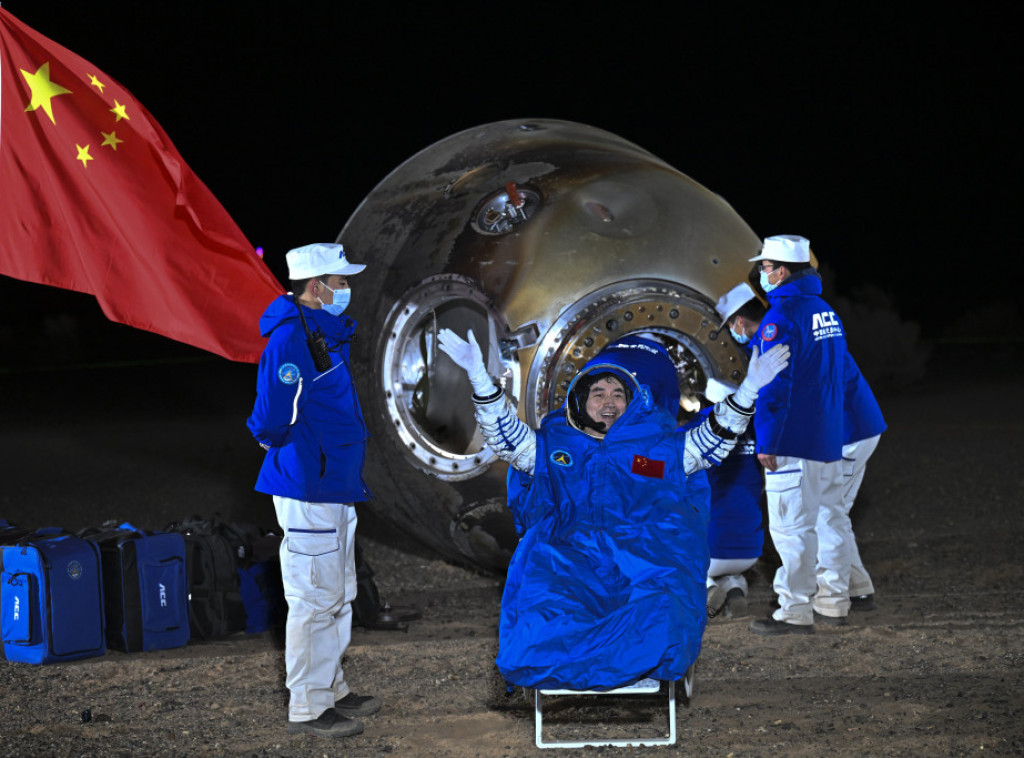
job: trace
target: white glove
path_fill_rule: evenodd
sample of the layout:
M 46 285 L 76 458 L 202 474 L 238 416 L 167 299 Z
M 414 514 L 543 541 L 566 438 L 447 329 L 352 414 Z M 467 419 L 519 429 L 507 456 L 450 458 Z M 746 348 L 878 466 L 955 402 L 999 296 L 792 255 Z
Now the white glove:
M 475 394 L 481 397 L 486 397 L 494 394 L 496 387 L 489 374 L 484 363 L 481 350 L 471 329 L 467 332 L 467 340 L 462 340 L 452 329 L 444 328 L 438 332 L 438 347 L 458 365 L 465 370 L 469 378 Z
M 746 377 L 734 395 L 734 399 L 739 406 L 746 408 L 752 407 L 760 390 L 774 379 L 789 364 L 790 350 L 789 346 L 785 344 L 779 344 L 766 351 L 763 355 L 759 355 L 758 347 L 754 346 L 749 362 Z

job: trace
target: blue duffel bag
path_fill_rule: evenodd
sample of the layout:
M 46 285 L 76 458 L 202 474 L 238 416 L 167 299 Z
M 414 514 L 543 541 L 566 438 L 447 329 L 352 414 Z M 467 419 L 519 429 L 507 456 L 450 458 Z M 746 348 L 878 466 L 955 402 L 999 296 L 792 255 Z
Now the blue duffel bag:
M 0 631 L 4 656 L 11 661 L 42 664 L 102 655 L 106 652 L 104 621 L 103 589 L 99 551 L 95 544 L 55 528 L 46 528 L 24 535 L 16 544 L 0 547 Z
M 141 530 L 126 522 L 119 525 L 115 523 L 79 532 L 79 536 L 94 542 L 99 548 L 101 558 L 105 601 L 108 647 L 127 652 L 146 651 L 184 646 L 190 639 L 188 595 L 184 538 L 182 534 Z

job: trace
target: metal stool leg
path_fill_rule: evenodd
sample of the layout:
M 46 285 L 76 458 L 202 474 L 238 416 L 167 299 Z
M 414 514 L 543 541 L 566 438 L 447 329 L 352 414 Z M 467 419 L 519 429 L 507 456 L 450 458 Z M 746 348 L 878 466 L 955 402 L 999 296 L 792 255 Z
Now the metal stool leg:
M 666 738 L 656 739 L 599 739 L 579 741 L 555 741 L 545 742 L 543 738 L 543 711 L 542 696 L 617 695 L 653 694 L 661 691 L 661 683 L 654 680 L 644 680 L 632 686 L 609 691 L 535 690 L 535 741 L 538 748 L 576 748 L 590 746 L 650 746 L 675 744 L 677 737 L 675 681 L 668 681 L 668 710 L 669 734 Z M 692 692 L 693 666 L 687 672 L 684 681 L 687 693 Z

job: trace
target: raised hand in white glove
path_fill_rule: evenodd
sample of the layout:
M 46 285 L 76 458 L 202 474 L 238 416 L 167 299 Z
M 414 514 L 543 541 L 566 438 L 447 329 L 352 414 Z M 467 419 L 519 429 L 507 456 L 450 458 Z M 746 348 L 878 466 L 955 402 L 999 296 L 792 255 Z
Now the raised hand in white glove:
M 739 406 L 747 408 L 753 406 L 759 391 L 776 377 L 789 364 L 790 350 L 789 346 L 785 344 L 778 344 L 761 355 L 757 346 L 753 348 L 749 362 L 746 377 L 734 395 L 734 399 Z
M 489 374 L 484 363 L 481 350 L 471 329 L 467 332 L 467 340 L 462 340 L 452 329 L 444 328 L 438 332 L 438 347 L 458 365 L 465 370 L 469 378 L 475 394 L 481 397 L 486 397 L 494 394 L 496 387 Z

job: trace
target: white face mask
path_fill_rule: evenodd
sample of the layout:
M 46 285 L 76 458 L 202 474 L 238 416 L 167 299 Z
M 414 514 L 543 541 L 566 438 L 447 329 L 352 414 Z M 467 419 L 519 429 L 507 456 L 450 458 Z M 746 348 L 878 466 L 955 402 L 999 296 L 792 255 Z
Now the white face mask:
M 763 291 L 767 293 L 772 291 L 778 287 L 781 283 L 781 281 L 772 285 L 767 278 L 779 269 L 775 268 L 770 272 L 760 271 L 760 285 Z
M 332 290 L 325 285 L 322 286 L 332 292 L 333 298 L 331 304 L 323 303 L 322 299 L 318 298 L 320 300 L 323 310 L 332 315 L 337 316 L 342 314 L 351 300 L 351 290 L 348 288 Z
M 737 343 L 742 345 L 747 343 L 751 338 L 744 333 L 735 331 L 731 326 L 730 328 L 730 332 L 732 336 Z

